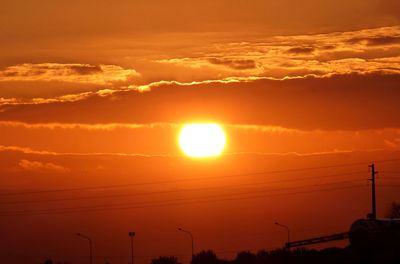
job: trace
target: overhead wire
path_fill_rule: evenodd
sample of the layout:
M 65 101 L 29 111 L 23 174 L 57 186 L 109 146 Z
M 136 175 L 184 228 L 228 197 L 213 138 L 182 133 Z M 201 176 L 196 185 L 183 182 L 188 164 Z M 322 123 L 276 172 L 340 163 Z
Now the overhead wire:
M 175 180 L 169 180 L 152 182 L 134 183 L 129 183 L 113 185 L 91 186 L 73 188 L 53 189 L 33 191 L 16 192 L 6 193 L 0 193 L 0 197 L 3 196 L 23 195 L 30 194 L 48 193 L 59 192 L 68 192 L 72 191 L 93 190 L 101 189 L 118 188 L 130 186 L 138 186 L 160 184 L 183 182 L 187 182 L 201 180 L 217 179 L 237 177 L 257 175 L 268 174 L 275 174 L 291 172 L 298 172 L 303 171 L 324 169 L 344 167 L 360 165 L 371 163 L 366 161 L 365 161 L 363 162 L 345 163 L 333 165 L 320 166 L 299 168 L 280 170 L 273 170 L 257 172 L 216 176 L 192 178 Z M 387 162 L 400 161 L 400 159 L 391 159 L 389 160 L 378 160 L 374 162 Z
M 296 189 L 308 187 L 316 187 L 334 184 L 349 183 L 356 182 L 354 181 L 341 181 L 339 182 L 334 182 L 318 184 L 305 185 L 301 186 L 290 187 L 274 189 L 262 189 L 257 191 L 253 190 L 251 192 L 247 192 L 243 193 L 244 192 L 235 193 L 234 195 L 242 194 L 246 194 L 253 193 L 269 191 L 272 192 L 276 191 Z M 126 205 L 127 203 L 126 203 L 118 204 L 112 204 L 100 205 L 100 207 L 105 206 L 113 206 Z M 82 207 L 78 207 L 80 209 L 92 208 L 94 206 L 86 206 Z M 201 188 L 198 189 L 189 189 L 186 191 L 201 190 L 205 190 Z M 60 210 L 63 209 L 72 209 L 70 208 L 61 208 Z M 259 186 L 253 184 L 250 186 Z M 241 190 L 242 188 L 235 188 Z M 57 209 L 58 211 L 60 209 L 58 207 Z M 47 209 L 50 210 L 54 210 L 52 209 Z M 359 181 L 361 180 L 357 180 L 355 181 Z M 206 197 L 210 197 L 209 195 Z M 160 202 L 164 202 L 163 200 Z M 155 202 L 159 202 L 161 201 L 157 201 Z M 128 203 L 128 204 L 132 204 L 130 203 Z M 166 200 L 169 201 L 171 200 Z M 147 203 L 149 202 L 144 202 Z M 74 209 L 76 208 L 71 208 Z
M 50 209 L 46 210 L 26 211 L 19 211 L 1 212 L 0 216 L 32 215 L 53 214 L 78 213 L 82 213 L 100 211 L 116 210 L 129 209 L 139 208 L 160 207 L 176 205 L 181 205 L 203 203 L 226 201 L 235 200 L 243 200 L 252 199 L 275 196 L 288 195 L 307 193 L 319 192 L 324 191 L 339 190 L 353 188 L 365 187 L 365 185 L 353 185 L 351 186 L 340 187 L 334 188 L 329 188 L 312 190 L 293 192 L 284 193 L 276 194 L 267 194 L 254 196 L 238 197 L 237 194 L 232 194 L 236 196 L 232 198 L 225 198 L 210 200 L 204 200 L 204 198 L 178 199 L 169 200 L 153 202 L 153 204 L 149 203 L 145 204 L 137 204 L 129 205 L 125 204 L 118 207 L 111 207 L 116 205 L 114 205 L 107 207 L 100 207 L 70 208 Z M 265 192 L 265 190 L 256 192 L 240 193 L 241 194 L 248 194 L 261 193 Z M 219 196 L 213 196 L 217 198 L 221 196 Z M 192 203 L 187 201 L 192 200 Z M 179 202 L 181 200 L 184 202 Z
M 12 201 L 0 202 L 0 205 L 11 204 L 39 203 L 44 202 L 49 202 L 72 201 L 76 200 L 97 199 L 108 198 L 127 197 L 140 196 L 144 195 L 163 194 L 171 193 L 192 191 L 203 190 L 220 189 L 225 187 L 246 186 L 251 186 L 263 184 L 279 183 L 283 183 L 290 182 L 314 179 L 329 178 L 333 178 L 345 176 L 354 175 L 364 172 L 361 171 L 354 172 L 317 176 L 313 176 L 305 177 L 290 179 L 276 180 L 272 180 L 254 183 L 249 183 L 245 184 L 241 183 L 240 185 L 229 185 L 213 187 L 201 188 L 191 189 L 169 190 L 135 193 L 122 194 L 102 195 L 90 196 L 78 197 L 74 197 L 51 199 L 30 200 L 16 201 Z
M 275 170 L 251 173 L 228 175 L 217 176 L 196 178 L 175 180 L 176 181 L 165 181 L 140 183 L 113 185 L 90 187 L 86 187 L 63 189 L 54 189 L 37 191 L 23 192 L 0 194 L 0 196 L 31 194 L 57 192 L 62 192 L 84 190 L 116 188 L 120 187 L 145 185 L 165 183 L 181 182 L 197 180 L 218 179 L 222 178 L 264 174 L 292 172 L 299 171 L 315 170 L 320 169 L 333 168 L 366 164 L 366 162 L 358 162 L 356 163 L 348 163 L 325 166 L 312 167 L 282 170 Z M 89 211 L 108 210 L 117 210 L 127 208 L 140 208 L 160 206 L 183 204 L 189 200 L 185 199 L 183 203 L 175 203 L 180 201 L 178 199 L 171 200 L 151 201 L 146 204 L 131 204 L 127 207 L 128 204 L 114 204 L 95 206 L 64 208 L 33 210 L 29 211 L 25 210 L 21 211 L 16 211 L 0 212 L 0 216 L 19 215 L 26 215 L 30 213 L 38 214 L 55 213 L 61 213 L 82 212 L 78 210 L 82 210 L 85 209 L 85 212 Z M 233 199 L 252 199 L 260 197 L 266 197 L 264 196 L 240 197 L 236 197 Z M 332 175 L 327 175 L 327 177 L 341 176 L 345 175 L 354 174 L 354 173 L 347 173 Z M 400 159 L 392 159 L 388 160 L 380 160 L 375 162 L 391 162 L 400 160 Z M 339 189 L 338 188 L 330 189 L 305 191 L 305 192 L 326 191 Z M 299 178 L 302 179 L 322 178 L 320 176 L 315 176 L 313 177 Z M 237 193 L 240 194 L 250 194 L 259 193 L 260 191 L 253 191 L 249 193 Z M 198 201 L 194 203 L 220 201 L 221 199 L 217 200 L 209 201 Z M 285 193 L 283 194 L 275 194 L 275 196 L 292 194 L 293 193 Z M 163 192 L 177 192 L 178 190 L 170 190 L 168 191 L 160 191 Z M 352 188 L 361 187 L 361 185 L 356 186 L 349 186 Z M 69 199 L 81 199 L 79 198 L 64 198 L 64 200 Z M 318 185 L 313 185 L 307 186 L 320 186 L 325 184 L 320 184 Z M 345 181 L 338 183 L 352 182 L 350 181 Z M 294 192 L 293 194 L 298 193 L 305 193 L 304 192 Z M 132 195 L 145 195 L 140 193 Z M 199 200 L 203 198 L 190 198 Z M 305 188 L 303 186 L 294 188 Z M 278 183 L 283 181 L 274 181 Z M 341 188 L 350 188 L 348 186 Z M 262 190 L 260 192 L 265 192 L 266 190 Z M 268 191 L 277 191 L 275 190 L 267 190 Z M 295 181 L 299 179 L 291 179 Z M 255 184 L 259 186 L 259 182 Z M 242 184 L 241 187 L 246 186 Z M 52 201 L 49 199 L 45 201 Z M 333 184 L 332 182 L 327 184 Z M 214 189 L 219 187 L 214 187 Z M 183 191 L 187 190 L 179 190 Z

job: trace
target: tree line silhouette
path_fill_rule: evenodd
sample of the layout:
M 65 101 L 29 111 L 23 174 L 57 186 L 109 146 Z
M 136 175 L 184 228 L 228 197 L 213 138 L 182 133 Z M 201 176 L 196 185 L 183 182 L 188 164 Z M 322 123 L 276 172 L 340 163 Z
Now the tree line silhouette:
M 190 264 L 362 264 L 366 263 L 377 264 L 391 264 L 400 263 L 400 247 L 394 250 L 361 251 L 349 246 L 344 248 L 333 247 L 320 250 L 302 248 L 298 248 L 290 250 L 286 249 L 279 249 L 268 251 L 262 250 L 256 253 L 248 251 L 239 252 L 234 260 L 219 259 L 213 250 L 202 251 L 194 255 Z M 161 256 L 152 260 L 150 264 L 182 264 L 176 256 Z M 66 262 L 54 262 L 48 260 L 40 264 L 70 264 Z M 112 264 L 112 262 L 107 262 L 104 264 Z

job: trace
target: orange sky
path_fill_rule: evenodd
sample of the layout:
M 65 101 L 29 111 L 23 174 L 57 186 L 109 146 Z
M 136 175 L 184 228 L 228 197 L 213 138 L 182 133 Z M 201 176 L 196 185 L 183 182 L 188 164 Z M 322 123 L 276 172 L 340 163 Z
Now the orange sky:
M 0 214 L 0 257 L 11 264 L 38 263 L 46 258 L 86 264 L 86 242 L 73 235 L 79 231 L 93 238 L 96 263 L 126 263 L 129 259 L 129 231 L 136 231 L 135 246 L 136 264 L 143 264 L 160 255 L 176 255 L 186 264 L 190 258 L 190 238 L 175 229 L 180 226 L 194 232 L 196 250 L 213 249 L 220 258 L 232 258 L 239 249 L 254 251 L 279 247 L 285 242 L 286 233 L 272 223 L 278 221 L 291 227 L 293 240 L 346 231 L 354 220 L 364 217 L 370 210 L 369 164 L 374 161 L 380 176 L 377 183 L 378 216 L 382 217 L 392 201 L 399 201 L 400 143 L 400 5 L 398 0 L 299 1 L 233 0 L 173 1 L 60 1 L 19 1 L 3 3 L 0 13 Z M 178 137 L 184 123 L 215 122 L 222 126 L 226 135 L 226 146 L 221 156 L 204 159 L 187 158 L 179 148 Z

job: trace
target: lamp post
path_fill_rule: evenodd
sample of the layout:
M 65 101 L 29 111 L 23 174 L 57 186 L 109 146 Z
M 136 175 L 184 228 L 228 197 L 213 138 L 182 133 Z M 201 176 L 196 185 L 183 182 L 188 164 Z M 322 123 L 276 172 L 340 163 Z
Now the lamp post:
M 88 240 L 89 241 L 90 253 L 90 264 L 93 264 L 92 248 L 92 240 L 88 237 L 80 233 L 77 233 L 76 235 L 83 238 Z
M 129 235 L 131 239 L 131 255 L 132 261 L 131 259 L 131 264 L 134 264 L 134 257 L 133 242 L 133 237 L 135 236 L 135 232 L 129 232 Z
M 275 225 L 285 228 L 287 231 L 287 243 L 290 243 L 290 229 L 285 225 L 283 225 L 277 222 L 275 222 Z
M 183 229 L 179 227 L 178 230 L 184 232 L 185 232 L 189 234 L 191 238 L 192 252 L 192 260 L 193 262 L 194 254 L 194 240 L 193 236 L 191 232 Z

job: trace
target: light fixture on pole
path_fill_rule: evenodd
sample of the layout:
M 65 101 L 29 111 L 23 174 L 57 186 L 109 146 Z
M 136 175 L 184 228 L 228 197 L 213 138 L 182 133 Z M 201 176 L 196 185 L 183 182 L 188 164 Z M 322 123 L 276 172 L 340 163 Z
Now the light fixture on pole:
M 131 264 L 134 264 L 134 257 L 133 242 L 133 237 L 135 236 L 135 232 L 129 232 L 129 235 L 131 239 L 131 255 L 132 261 L 131 259 Z
M 92 249 L 92 240 L 88 237 L 80 233 L 77 233 L 76 235 L 83 238 L 88 240 L 89 241 L 90 253 L 90 264 L 93 264 L 93 260 Z
M 193 262 L 194 254 L 194 240 L 193 236 L 191 232 L 183 229 L 179 227 L 178 226 L 178 230 L 184 232 L 188 233 L 190 235 L 192 244 L 192 260 Z
M 283 225 L 277 222 L 275 222 L 275 225 L 285 228 L 287 231 L 287 243 L 290 243 L 290 229 L 285 225 Z

